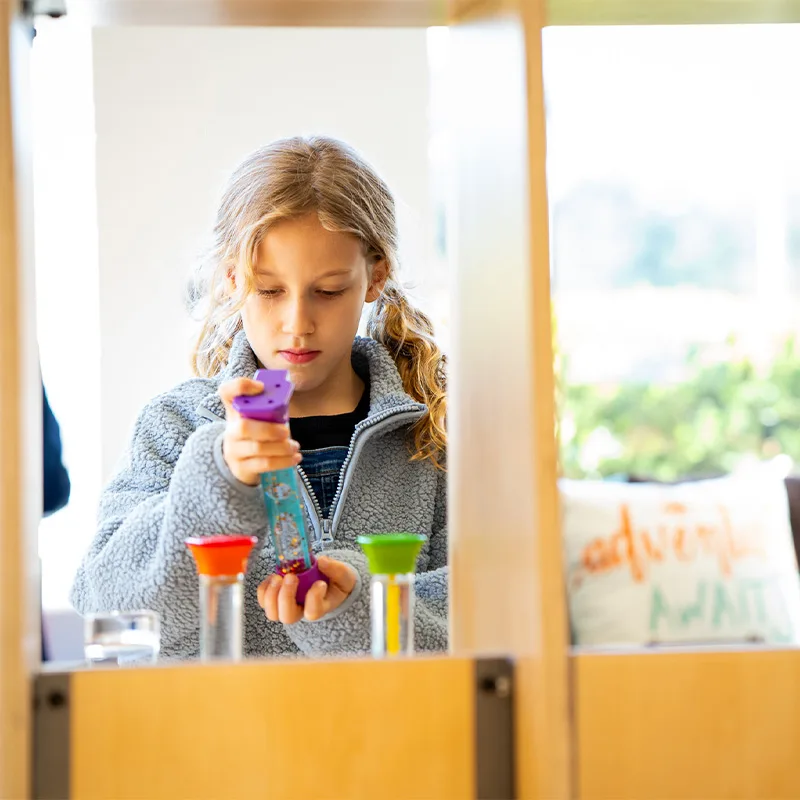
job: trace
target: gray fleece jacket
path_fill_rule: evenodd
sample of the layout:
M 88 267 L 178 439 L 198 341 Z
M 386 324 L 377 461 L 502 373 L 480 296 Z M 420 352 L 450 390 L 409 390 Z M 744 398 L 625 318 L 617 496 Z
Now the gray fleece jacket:
M 70 600 L 81 614 L 146 608 L 159 612 L 162 619 L 162 655 L 189 658 L 199 653 L 198 581 L 194 561 L 184 542 L 187 537 L 228 533 L 255 535 L 260 540 L 249 560 L 245 589 L 244 616 L 245 653 L 252 656 L 365 654 L 370 648 L 369 571 L 355 538 L 360 534 L 405 531 L 429 536 L 417 563 L 415 638 L 418 650 L 444 650 L 447 646 L 448 572 L 447 565 L 446 480 L 429 462 L 411 462 L 405 435 L 425 409 L 404 392 L 395 364 L 385 347 L 370 339 L 356 338 L 352 358 L 357 369 L 368 369 L 370 378 L 370 408 L 368 417 L 356 426 L 329 519 L 322 520 L 302 479 L 307 522 L 314 550 L 353 566 L 359 578 L 353 592 L 338 609 L 317 622 L 302 621 L 290 626 L 268 621 L 257 602 L 257 585 L 275 571 L 275 559 L 266 532 L 266 516 L 260 487 L 245 486 L 234 477 L 221 457 L 225 410 L 216 391 L 222 380 L 253 375 L 258 363 L 243 331 L 234 340 L 226 370 L 215 379 L 195 378 L 154 399 L 141 412 L 121 466 L 101 497 L 97 533 L 76 575 Z

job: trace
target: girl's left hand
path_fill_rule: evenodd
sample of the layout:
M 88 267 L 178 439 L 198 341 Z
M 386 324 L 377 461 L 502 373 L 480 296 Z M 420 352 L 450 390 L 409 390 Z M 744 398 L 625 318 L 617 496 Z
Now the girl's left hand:
M 349 565 L 320 555 L 317 561 L 319 567 L 329 580 L 329 584 L 319 581 L 313 585 L 306 595 L 304 606 L 297 605 L 296 598 L 298 580 L 296 576 L 291 574 L 284 577 L 275 574 L 260 584 L 257 591 L 259 605 L 263 608 L 268 619 L 286 624 L 293 624 L 304 618 L 309 621 L 315 621 L 339 607 L 354 589 L 357 579 L 354 571 Z

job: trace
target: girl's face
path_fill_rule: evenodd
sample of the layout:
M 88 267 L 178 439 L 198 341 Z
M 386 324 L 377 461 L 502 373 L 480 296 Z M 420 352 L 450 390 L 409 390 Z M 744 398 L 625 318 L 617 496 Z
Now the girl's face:
M 321 392 L 334 396 L 339 388 L 352 386 L 351 352 L 364 302 L 376 301 L 386 281 L 386 265 L 381 261 L 369 266 L 356 236 L 326 230 L 314 213 L 297 219 L 281 221 L 272 227 L 259 246 L 255 266 L 255 290 L 248 296 L 242 309 L 243 328 L 257 357 L 266 368 L 288 370 L 296 392 Z M 243 281 L 243 275 L 237 270 L 234 281 Z

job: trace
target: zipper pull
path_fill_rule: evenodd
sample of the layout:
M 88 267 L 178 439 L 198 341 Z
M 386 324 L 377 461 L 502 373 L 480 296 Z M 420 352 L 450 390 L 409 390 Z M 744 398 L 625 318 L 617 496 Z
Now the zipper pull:
M 322 540 L 323 547 L 328 544 L 332 543 L 333 539 L 331 529 L 331 520 L 328 518 L 322 520 L 323 527 Z

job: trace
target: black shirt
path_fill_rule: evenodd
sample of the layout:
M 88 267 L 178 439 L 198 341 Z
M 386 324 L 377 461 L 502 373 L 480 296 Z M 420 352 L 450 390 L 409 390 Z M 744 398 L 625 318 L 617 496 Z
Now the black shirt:
M 290 418 L 290 427 L 292 438 L 299 442 L 301 451 L 309 451 L 332 447 L 349 447 L 352 436 L 356 425 L 367 417 L 369 412 L 369 383 L 365 381 L 365 388 L 357 407 L 351 412 L 336 415 Z

